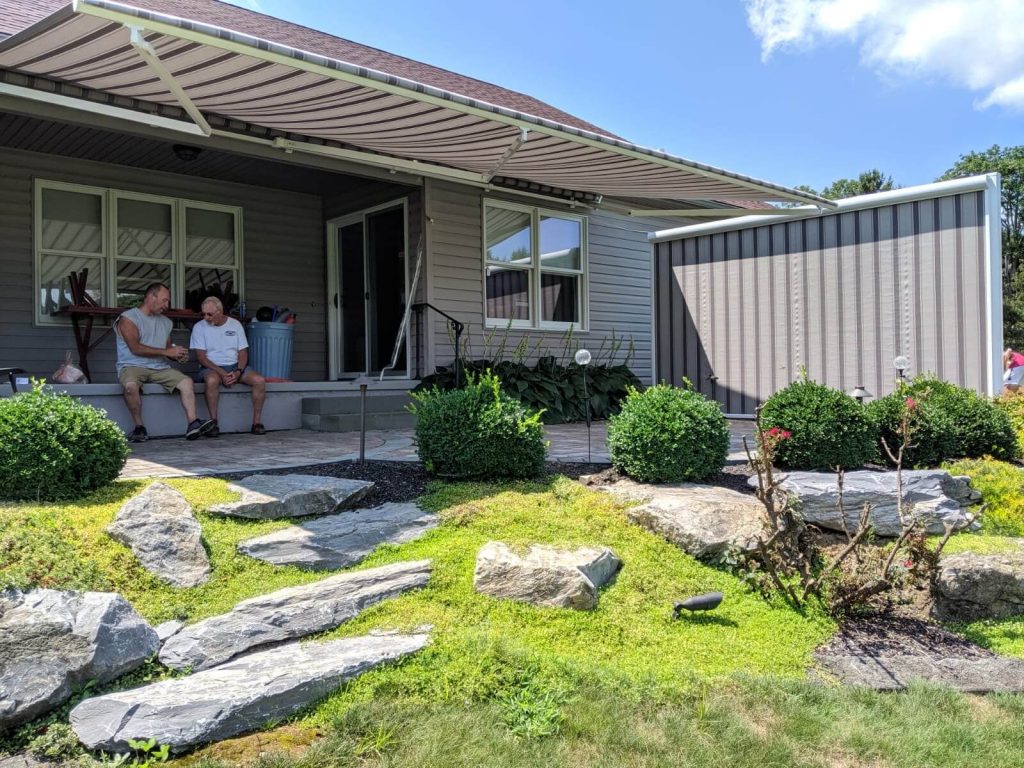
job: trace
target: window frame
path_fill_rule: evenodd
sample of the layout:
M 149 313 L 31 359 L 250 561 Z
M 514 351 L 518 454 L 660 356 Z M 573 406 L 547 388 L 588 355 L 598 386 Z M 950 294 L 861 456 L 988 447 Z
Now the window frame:
M 188 267 L 229 269 L 237 273 L 235 292 L 244 297 L 243 207 L 150 193 L 37 178 L 34 183 L 33 230 L 33 327 L 65 326 L 71 321 L 68 317 L 42 315 L 41 289 L 42 259 L 45 255 L 74 255 L 97 260 L 103 269 L 100 285 L 105 306 L 116 305 L 117 267 L 120 262 L 169 265 L 171 270 L 172 306 L 182 306 L 185 295 L 185 272 Z M 102 252 L 96 255 L 43 248 L 42 232 L 44 191 L 50 189 L 100 196 Z M 171 205 L 171 225 L 172 255 L 171 259 L 125 258 L 118 254 L 118 202 L 123 199 Z M 190 208 L 223 212 L 233 215 L 234 265 L 213 265 L 186 262 L 186 211 Z
M 588 216 L 498 199 L 483 198 L 481 211 L 482 227 L 482 309 L 485 327 L 523 329 L 546 331 L 565 331 L 571 329 L 575 332 L 589 332 L 589 275 Z M 527 266 L 513 265 L 507 262 L 488 260 L 487 207 L 521 212 L 530 215 L 531 264 Z M 487 273 L 489 267 L 517 269 L 528 272 L 530 312 L 530 320 L 492 318 L 488 316 Z M 540 222 L 542 217 L 563 219 L 578 222 L 580 229 L 580 264 L 578 269 L 559 267 L 546 267 L 541 263 L 540 240 Z M 578 279 L 578 322 L 543 321 L 543 293 L 542 274 L 553 274 L 573 276 Z

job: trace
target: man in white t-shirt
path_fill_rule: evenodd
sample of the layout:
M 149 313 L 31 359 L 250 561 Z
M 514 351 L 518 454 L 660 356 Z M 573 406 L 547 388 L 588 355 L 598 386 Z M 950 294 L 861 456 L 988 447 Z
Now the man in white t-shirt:
M 248 367 L 248 345 L 243 327 L 240 322 L 224 314 L 222 302 L 215 297 L 209 297 L 202 303 L 202 312 L 204 319 L 196 323 L 193 329 L 190 344 L 201 367 L 196 375 L 196 380 L 205 384 L 205 398 L 214 427 L 205 435 L 209 437 L 220 436 L 217 422 L 219 386 L 231 387 L 239 381 L 251 387 L 253 407 L 253 421 L 251 432 L 258 435 L 265 434 L 266 430 L 261 421 L 262 410 L 265 397 L 265 377 Z

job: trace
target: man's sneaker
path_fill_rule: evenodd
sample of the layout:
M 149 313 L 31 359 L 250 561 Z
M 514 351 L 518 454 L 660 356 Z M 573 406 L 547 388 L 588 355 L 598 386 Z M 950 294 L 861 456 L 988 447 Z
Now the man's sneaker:
M 212 425 L 209 430 L 203 433 L 205 437 L 212 438 L 216 438 L 220 436 L 219 426 L 216 420 L 212 420 Z
M 217 424 L 212 420 L 203 421 L 195 418 L 188 426 L 184 437 L 188 440 L 194 440 L 204 434 L 208 433 Z
M 266 430 L 263 424 L 257 422 L 252 425 L 251 432 L 254 435 L 266 435 Z
M 148 440 L 148 434 L 146 428 L 140 425 L 135 427 L 134 431 L 127 438 L 129 442 L 136 443 L 144 442 Z

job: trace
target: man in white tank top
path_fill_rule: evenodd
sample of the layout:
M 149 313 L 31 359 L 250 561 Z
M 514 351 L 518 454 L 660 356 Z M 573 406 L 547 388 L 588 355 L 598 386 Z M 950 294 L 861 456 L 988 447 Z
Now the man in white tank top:
M 197 418 L 193 381 L 182 372 L 171 367 L 169 361 L 186 362 L 189 358 L 188 348 L 175 346 L 171 341 L 172 321 L 162 315 L 169 307 L 169 289 L 161 283 L 154 283 L 147 288 L 141 306 L 123 312 L 116 321 L 118 378 L 123 388 L 123 395 L 135 426 L 128 439 L 132 442 L 142 442 L 149 438 L 143 422 L 141 399 L 143 385 L 150 382 L 158 384 L 167 392 L 178 391 L 187 420 L 186 439 L 193 440 L 216 426 L 212 420 L 203 421 Z

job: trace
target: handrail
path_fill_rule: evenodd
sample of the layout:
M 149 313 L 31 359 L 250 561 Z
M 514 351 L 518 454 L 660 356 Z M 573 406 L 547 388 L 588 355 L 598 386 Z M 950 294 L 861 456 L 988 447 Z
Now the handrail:
M 413 305 L 407 300 L 393 350 L 390 364 L 382 369 L 378 381 L 383 382 L 385 373 L 396 368 L 399 355 L 405 336 L 409 318 Z M 409 292 L 409 299 L 415 296 L 420 276 L 423 252 L 423 235 L 421 232 L 417 247 L 417 257 L 413 280 Z
M 412 309 L 420 313 L 425 309 L 431 309 L 447 319 L 454 332 L 455 340 L 455 360 L 454 364 L 455 380 L 455 387 L 458 389 L 461 385 L 460 379 L 461 369 L 461 336 L 465 328 L 463 323 L 444 311 L 427 302 L 420 302 L 412 305 Z

